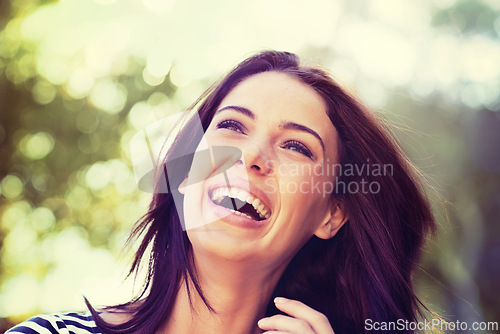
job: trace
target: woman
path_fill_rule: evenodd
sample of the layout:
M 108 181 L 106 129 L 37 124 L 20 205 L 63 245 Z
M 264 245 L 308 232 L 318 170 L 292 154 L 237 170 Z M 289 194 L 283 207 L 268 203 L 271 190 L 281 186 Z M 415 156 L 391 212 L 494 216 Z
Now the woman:
M 87 325 L 89 332 L 118 333 L 312 333 L 321 334 L 378 332 L 373 324 L 401 321 L 416 322 L 421 316 L 421 304 L 413 291 L 412 276 L 425 238 L 435 227 L 430 207 L 415 170 L 399 149 L 380 120 L 340 87 L 324 70 L 301 65 L 297 56 L 291 53 L 267 51 L 251 57 L 241 63 L 196 102 L 197 114 L 179 132 L 159 168 L 168 181 L 168 191 L 163 191 L 159 181 L 149 211 L 133 230 L 132 237 L 143 237 L 130 273 L 138 271 L 143 259 L 148 261 L 149 274 L 141 294 L 129 303 L 97 311 L 87 302 L 92 315 L 76 323 Z M 220 146 L 236 148 L 240 154 L 233 162 L 228 155 L 215 159 L 212 153 Z M 186 152 L 199 152 L 208 148 L 211 153 L 210 163 L 194 155 L 184 155 L 185 159 L 172 159 Z M 50 320 L 54 328 L 70 325 L 60 317 Z M 401 333 L 414 332 L 406 328 L 398 328 Z M 195 130 L 199 123 L 203 131 Z

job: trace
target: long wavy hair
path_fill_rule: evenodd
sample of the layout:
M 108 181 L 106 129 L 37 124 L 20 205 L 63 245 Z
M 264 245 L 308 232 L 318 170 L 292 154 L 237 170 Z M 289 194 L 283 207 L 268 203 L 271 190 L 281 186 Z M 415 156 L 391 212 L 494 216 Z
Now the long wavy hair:
M 272 71 L 285 73 L 312 87 L 326 102 L 328 115 L 339 136 L 339 162 L 341 166 L 362 166 L 368 164 L 391 167 L 391 175 L 380 175 L 361 168 L 355 173 L 344 173 L 337 178 L 337 185 L 366 182 L 380 185 L 378 192 L 338 191 L 333 194 L 343 203 L 349 218 L 334 238 L 325 241 L 313 236 L 290 262 L 278 283 L 272 297 L 282 296 L 298 300 L 326 315 L 336 333 L 366 333 L 365 320 L 395 322 L 399 319 L 416 322 L 422 315 L 423 304 L 418 299 L 413 288 L 412 275 L 418 263 L 422 246 L 427 236 L 435 231 L 435 223 L 420 175 L 401 151 L 382 120 L 336 83 L 326 71 L 313 67 L 301 65 L 298 56 L 287 52 L 265 51 L 248 58 L 235 67 L 219 82 L 206 91 L 192 107 L 201 121 L 202 130 L 206 130 L 223 98 L 240 82 L 255 74 Z M 141 293 L 130 302 L 107 308 L 129 312 L 132 317 L 122 324 L 110 324 L 103 320 L 95 309 L 86 301 L 98 327 L 105 333 L 154 333 L 171 314 L 182 281 L 192 281 L 195 289 L 188 294 L 198 293 L 209 309 L 214 312 L 205 298 L 198 281 L 193 263 L 191 244 L 178 216 L 173 197 L 179 185 L 167 179 L 168 192 L 162 190 L 159 183 L 148 212 L 133 228 L 130 241 L 142 238 L 129 273 L 137 273 L 143 262 L 147 263 L 148 273 Z M 183 152 L 194 152 L 202 137 L 192 135 L 203 131 L 192 131 L 200 122 L 188 121 L 186 125 L 180 130 L 159 167 L 164 173 L 169 156 L 181 156 Z M 169 174 L 186 175 L 192 161 L 188 159 L 169 166 Z M 270 298 L 267 310 L 267 316 L 279 313 Z

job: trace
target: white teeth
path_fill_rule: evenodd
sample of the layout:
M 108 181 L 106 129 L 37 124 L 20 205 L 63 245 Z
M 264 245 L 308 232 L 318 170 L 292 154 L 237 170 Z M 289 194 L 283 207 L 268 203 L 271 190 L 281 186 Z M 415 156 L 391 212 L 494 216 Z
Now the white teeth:
M 249 195 L 249 194 L 244 191 L 242 191 L 240 190 L 237 194 L 236 198 L 237 198 L 242 201 L 245 202 L 246 202 L 246 200 Z
M 244 202 L 246 202 L 252 205 L 259 215 L 261 219 L 266 219 L 270 217 L 270 211 L 261 201 L 261 200 L 253 196 L 246 191 L 241 189 L 235 188 L 230 189 L 225 187 L 221 187 L 213 191 L 211 197 L 214 202 L 220 202 L 223 197 L 227 197 L 236 198 Z M 239 215 L 242 215 L 252 219 L 249 215 L 233 210 L 229 210 Z
M 251 195 L 250 195 L 246 198 L 246 202 L 252 204 L 255 198 Z
M 229 192 L 230 191 L 226 188 L 219 188 L 215 190 L 212 195 L 212 200 L 215 201 L 219 201 L 224 197 L 228 196 Z
M 244 213 L 241 213 L 241 212 L 230 209 L 229 209 L 230 211 L 238 215 L 244 216 L 250 219 L 252 219 L 252 217 Z

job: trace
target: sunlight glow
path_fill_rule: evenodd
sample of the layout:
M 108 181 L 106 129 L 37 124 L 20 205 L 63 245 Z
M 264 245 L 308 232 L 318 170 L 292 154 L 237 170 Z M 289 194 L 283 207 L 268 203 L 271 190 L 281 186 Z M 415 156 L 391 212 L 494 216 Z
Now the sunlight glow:
M 107 79 L 104 79 L 97 82 L 93 87 L 90 96 L 90 100 L 94 106 L 102 110 L 111 114 L 116 114 L 123 110 L 125 105 L 127 96 L 127 92 L 126 88 L 122 85 Z
M 403 35 L 384 26 L 375 22 L 366 22 L 352 16 L 343 26 L 339 31 L 339 35 L 337 47 L 354 59 L 364 74 L 390 85 L 400 85 L 407 84 L 413 76 L 416 62 L 417 52 L 414 45 L 409 42 Z M 365 41 L 360 44 L 359 41 Z

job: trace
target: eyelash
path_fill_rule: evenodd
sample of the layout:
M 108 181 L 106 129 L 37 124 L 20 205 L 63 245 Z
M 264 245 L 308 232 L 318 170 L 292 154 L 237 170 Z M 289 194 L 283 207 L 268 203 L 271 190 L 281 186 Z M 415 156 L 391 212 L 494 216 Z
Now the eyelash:
M 282 144 L 280 147 L 285 149 L 289 149 L 290 147 L 294 147 L 291 151 L 296 151 L 305 156 L 313 160 L 313 155 L 311 151 L 307 147 L 307 146 L 300 142 L 295 140 L 291 140 Z M 219 129 L 226 129 L 244 134 L 246 129 L 240 122 L 229 119 L 218 122 L 216 128 Z
M 219 129 L 227 129 L 233 131 L 239 132 L 245 134 L 245 130 L 244 132 L 245 127 L 239 122 L 232 120 L 223 120 L 218 123 L 217 124 L 216 128 Z
M 302 143 L 295 140 L 290 140 L 281 145 L 282 148 L 295 147 L 292 151 L 296 151 L 311 159 L 313 159 L 313 155 L 309 149 L 303 144 Z

